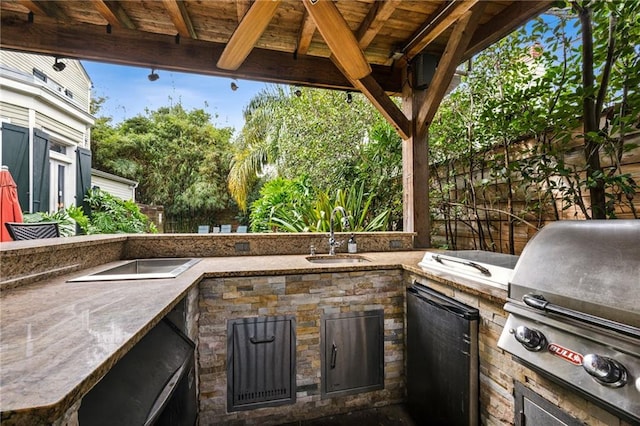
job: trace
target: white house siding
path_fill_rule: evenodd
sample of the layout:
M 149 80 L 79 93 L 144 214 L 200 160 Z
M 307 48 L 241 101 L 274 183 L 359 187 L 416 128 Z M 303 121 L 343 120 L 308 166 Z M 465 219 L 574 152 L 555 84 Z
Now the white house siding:
M 73 127 L 61 121 L 38 112 L 36 112 L 36 127 L 51 135 L 55 139 L 67 139 L 60 142 L 71 142 L 88 148 L 88 136 L 85 128 Z
M 72 102 L 77 103 L 80 109 L 88 111 L 90 106 L 90 94 L 91 82 L 89 77 L 84 69 L 78 60 L 61 58 L 61 60 L 66 66 L 65 70 L 58 72 L 52 69 L 55 59 L 50 56 L 31 54 L 9 51 L 0 51 L 0 61 L 5 67 L 23 72 L 29 75 L 33 75 L 34 68 L 46 74 L 50 82 L 49 86 L 57 91 L 61 87 L 60 93 L 64 96 L 64 89 L 68 89 L 72 94 Z
M 51 144 L 49 154 L 48 171 L 42 169 L 42 165 L 32 164 L 33 174 L 29 171 L 29 182 L 23 184 L 23 193 L 28 189 L 28 193 L 35 191 L 34 175 L 48 172 L 50 181 L 48 186 L 49 202 L 36 204 L 30 194 L 28 211 L 55 210 L 63 206 L 76 205 L 83 201 L 76 199 L 76 180 L 79 166 L 76 152 L 79 148 L 90 149 L 90 129 L 95 120 L 90 113 L 90 98 L 91 82 L 80 62 L 76 60 L 66 59 L 61 60 L 67 65 L 61 73 L 51 69 L 55 58 L 46 56 L 7 51 L 0 51 L 0 91 L 2 95 L 0 106 L 0 120 L 24 128 L 28 132 L 30 148 L 36 132 L 44 133 Z M 2 149 L 3 155 L 11 156 L 11 149 Z M 41 78 L 34 76 L 34 70 L 38 70 Z
M 0 101 L 0 119 L 2 122 L 6 122 L 20 126 L 25 127 L 29 127 L 29 114 L 28 109 L 17 105 L 13 105 L 2 101 Z
M 92 170 L 91 179 L 92 187 L 98 187 L 112 195 L 126 201 L 130 200 L 135 201 L 135 189 L 137 186 L 137 182 L 123 178 L 93 169 Z

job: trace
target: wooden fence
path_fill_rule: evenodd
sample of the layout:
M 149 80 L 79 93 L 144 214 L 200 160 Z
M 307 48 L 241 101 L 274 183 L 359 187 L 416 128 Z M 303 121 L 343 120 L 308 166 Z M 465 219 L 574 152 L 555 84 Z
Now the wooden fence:
M 564 162 L 566 172 L 558 173 L 534 183 L 529 179 L 524 179 L 521 165 L 530 163 L 534 156 L 531 152 L 537 142 L 530 139 L 511 144 L 508 151 L 498 148 L 478 154 L 469 159 L 431 165 L 432 246 L 453 249 L 479 249 L 519 254 L 528 240 L 546 223 L 557 220 L 584 219 L 585 215 L 577 200 L 582 200 L 587 209 L 590 204 L 588 191 L 575 185 L 576 180 L 584 178 L 585 159 L 584 146 L 575 139 L 564 148 L 561 155 L 545 160 L 552 166 L 557 166 L 559 160 Z M 629 174 L 636 184 L 640 183 L 640 130 L 625 138 L 624 144 L 617 147 L 617 153 L 601 153 L 601 165 L 606 168 L 605 173 Z M 615 203 L 615 216 L 620 219 L 638 219 L 640 215 L 640 192 L 637 187 L 635 193 L 624 193 L 621 186 L 613 185 L 607 188 L 607 198 Z M 516 167 L 496 167 L 495 158 L 506 158 Z M 540 171 L 540 156 L 536 167 L 524 172 Z

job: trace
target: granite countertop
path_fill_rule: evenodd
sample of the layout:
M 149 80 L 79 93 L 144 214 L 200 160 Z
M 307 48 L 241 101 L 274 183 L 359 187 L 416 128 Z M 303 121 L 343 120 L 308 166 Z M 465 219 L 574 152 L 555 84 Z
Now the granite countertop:
M 79 399 L 167 313 L 184 297 L 190 288 L 204 278 L 211 277 L 268 275 L 404 268 L 410 272 L 501 300 L 505 299 L 506 291 L 472 283 L 461 283 L 424 272 L 417 265 L 424 255 L 424 251 L 362 253 L 370 262 L 354 264 L 312 264 L 303 255 L 256 256 L 206 258 L 174 279 L 90 282 L 66 282 L 71 278 L 102 270 L 120 262 L 114 262 L 3 292 L 0 300 L 1 318 L 0 354 L 2 366 L 0 376 L 1 407 L 3 421 L 28 412 L 30 419 L 41 419 L 42 423 L 47 423 L 63 415 L 66 410 Z

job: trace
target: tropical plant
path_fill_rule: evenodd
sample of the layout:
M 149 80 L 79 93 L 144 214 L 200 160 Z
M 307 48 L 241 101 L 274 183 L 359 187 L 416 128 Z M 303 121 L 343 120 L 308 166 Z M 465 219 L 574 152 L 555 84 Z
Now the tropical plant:
M 43 212 L 28 213 L 23 215 L 23 219 L 25 223 L 53 222 L 57 222 L 59 231 L 61 237 L 68 237 L 76 235 L 76 221 L 70 213 L 69 209 L 61 209 L 53 213 Z M 83 209 L 79 208 L 80 212 Z M 77 208 L 71 208 L 74 209 L 79 209 Z
M 363 151 L 369 142 L 369 129 L 382 118 L 362 95 L 352 94 L 350 103 L 346 102 L 345 94 L 337 91 L 305 88 L 296 90 L 280 86 L 270 86 L 254 97 L 244 112 L 246 123 L 236 141 L 236 152 L 232 165 L 228 183 L 231 194 L 242 209 L 250 204 L 249 196 L 253 186 L 262 184 L 258 177 L 274 178 L 279 176 L 290 179 L 305 175 L 314 186 L 330 191 L 348 186 L 359 177 L 358 170 Z
M 89 204 L 91 211 L 90 219 L 86 222 L 82 221 L 77 222 L 85 234 L 106 234 L 129 233 L 153 233 L 158 232 L 154 224 L 142 213 L 137 205 L 132 200 L 124 201 L 98 188 L 89 190 L 85 199 Z
M 315 190 L 308 186 L 308 178 L 300 178 L 293 180 L 278 178 L 264 185 L 261 191 L 262 197 L 255 201 L 252 206 L 251 221 L 251 231 L 314 232 L 327 232 L 330 228 L 330 219 L 332 211 L 338 206 L 343 207 L 347 214 L 348 228 L 340 213 L 334 224 L 334 230 L 339 231 L 368 232 L 386 229 L 388 225 L 389 211 L 384 211 L 374 216 L 370 208 L 374 196 L 365 192 L 364 183 L 355 183 L 347 190 L 337 189 L 333 198 L 325 191 Z

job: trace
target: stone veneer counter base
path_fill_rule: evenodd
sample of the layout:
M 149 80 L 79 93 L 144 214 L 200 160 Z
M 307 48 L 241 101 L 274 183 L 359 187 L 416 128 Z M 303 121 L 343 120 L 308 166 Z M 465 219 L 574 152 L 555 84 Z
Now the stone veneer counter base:
M 23 421 L 27 424 L 49 424 L 62 417 L 96 382 L 203 278 L 316 273 L 331 271 L 369 271 L 402 268 L 402 264 L 416 265 L 423 255 L 421 251 L 399 252 L 364 253 L 372 262 L 358 265 L 313 265 L 302 255 L 228 257 L 204 259 L 175 279 L 68 283 L 67 279 L 99 271 L 116 263 L 110 263 L 3 291 L 0 298 L 0 309 L 2 313 L 0 353 L 1 365 L 2 422 Z

